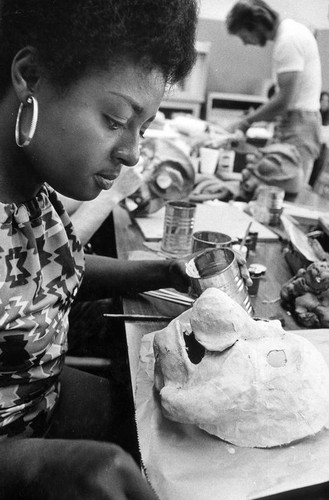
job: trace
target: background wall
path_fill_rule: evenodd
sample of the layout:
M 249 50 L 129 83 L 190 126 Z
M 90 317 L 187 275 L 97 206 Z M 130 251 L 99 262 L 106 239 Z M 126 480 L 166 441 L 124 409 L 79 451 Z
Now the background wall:
M 272 43 L 268 43 L 266 47 L 262 48 L 258 47 L 244 46 L 239 38 L 235 36 L 228 35 L 224 21 L 227 13 L 237 0 L 200 0 L 200 12 L 197 38 L 201 41 L 210 41 L 212 45 L 209 60 L 209 71 L 207 83 L 207 92 L 213 91 L 265 95 L 271 79 L 271 61 Z M 329 89 L 329 41 L 328 0 L 267 0 L 269 4 L 283 16 L 287 16 L 304 23 L 314 31 L 318 41 L 323 73 L 323 89 Z
M 238 37 L 228 35 L 226 29 L 224 21 L 218 20 L 200 19 L 199 22 L 197 39 L 201 41 L 207 41 L 211 42 L 211 46 L 209 58 L 209 69 L 207 85 L 208 92 L 214 91 L 221 92 L 242 93 L 260 95 L 265 84 L 271 77 L 271 47 L 267 46 L 263 48 L 258 47 L 244 46 Z
M 319 46 L 321 60 L 322 72 L 322 78 L 323 82 L 322 86 L 323 90 L 329 90 L 329 30 L 327 29 L 325 30 L 319 30 L 317 34 L 317 38 Z
M 303 23 L 318 29 L 329 29 L 328 12 L 328 0 L 266 0 L 267 3 L 284 16 L 289 16 Z M 209 19 L 224 20 L 227 13 L 234 4 L 236 0 L 199 0 L 200 6 L 200 17 Z

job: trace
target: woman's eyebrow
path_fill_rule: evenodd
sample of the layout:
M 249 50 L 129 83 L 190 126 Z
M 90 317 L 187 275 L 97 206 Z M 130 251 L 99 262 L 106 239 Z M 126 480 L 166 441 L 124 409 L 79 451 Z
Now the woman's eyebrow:
M 126 101 L 134 110 L 136 114 L 140 114 L 143 112 L 143 108 L 133 99 L 129 96 L 125 94 L 118 92 L 114 91 L 110 91 L 111 94 L 120 97 Z

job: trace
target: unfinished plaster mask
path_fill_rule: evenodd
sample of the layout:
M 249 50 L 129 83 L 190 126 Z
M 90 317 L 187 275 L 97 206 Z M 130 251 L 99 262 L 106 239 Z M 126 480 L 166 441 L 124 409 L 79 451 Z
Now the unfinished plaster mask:
M 155 370 L 154 385 L 160 396 L 162 411 L 168 419 L 183 423 L 194 424 L 211 434 L 241 447 L 272 447 L 285 444 L 318 433 L 329 421 L 329 370 L 321 354 L 309 341 L 298 335 L 284 331 L 279 321 L 254 321 L 245 310 L 226 294 L 218 289 L 208 288 L 196 301 L 193 307 L 175 319 L 164 329 L 156 333 L 154 338 Z

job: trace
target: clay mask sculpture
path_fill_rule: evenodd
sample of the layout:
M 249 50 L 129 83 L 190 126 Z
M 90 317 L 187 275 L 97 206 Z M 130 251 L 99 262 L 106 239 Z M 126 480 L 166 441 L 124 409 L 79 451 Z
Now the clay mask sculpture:
M 171 322 L 168 327 L 156 333 L 154 339 L 155 367 L 155 387 L 159 392 L 163 413 L 169 419 L 184 423 L 195 424 L 209 433 L 236 445 L 244 447 L 271 447 L 286 444 L 319 432 L 329 421 L 329 370 L 321 354 L 308 340 L 283 330 L 279 321 L 255 321 L 234 300 L 218 289 L 209 288 L 198 298 L 193 307 Z
M 148 138 L 143 140 L 141 144 L 140 159 L 138 165 L 141 169 L 143 181 L 142 185 L 126 201 L 126 206 L 133 216 L 144 216 L 157 211 L 165 205 L 166 201 L 173 200 L 180 200 L 186 198 L 193 189 L 195 178 L 195 171 L 189 156 L 179 147 L 170 141 L 163 139 Z

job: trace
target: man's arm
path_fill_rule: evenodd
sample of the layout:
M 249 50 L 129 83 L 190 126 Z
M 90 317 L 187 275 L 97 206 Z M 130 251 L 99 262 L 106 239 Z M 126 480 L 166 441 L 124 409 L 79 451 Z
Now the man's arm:
M 291 72 L 279 73 L 278 78 L 278 90 L 269 101 L 250 113 L 241 121 L 233 125 L 235 131 L 238 129 L 244 132 L 255 122 L 266 121 L 272 121 L 279 115 L 286 111 L 292 101 L 293 97 L 298 90 L 298 83 L 300 72 L 295 71 Z

